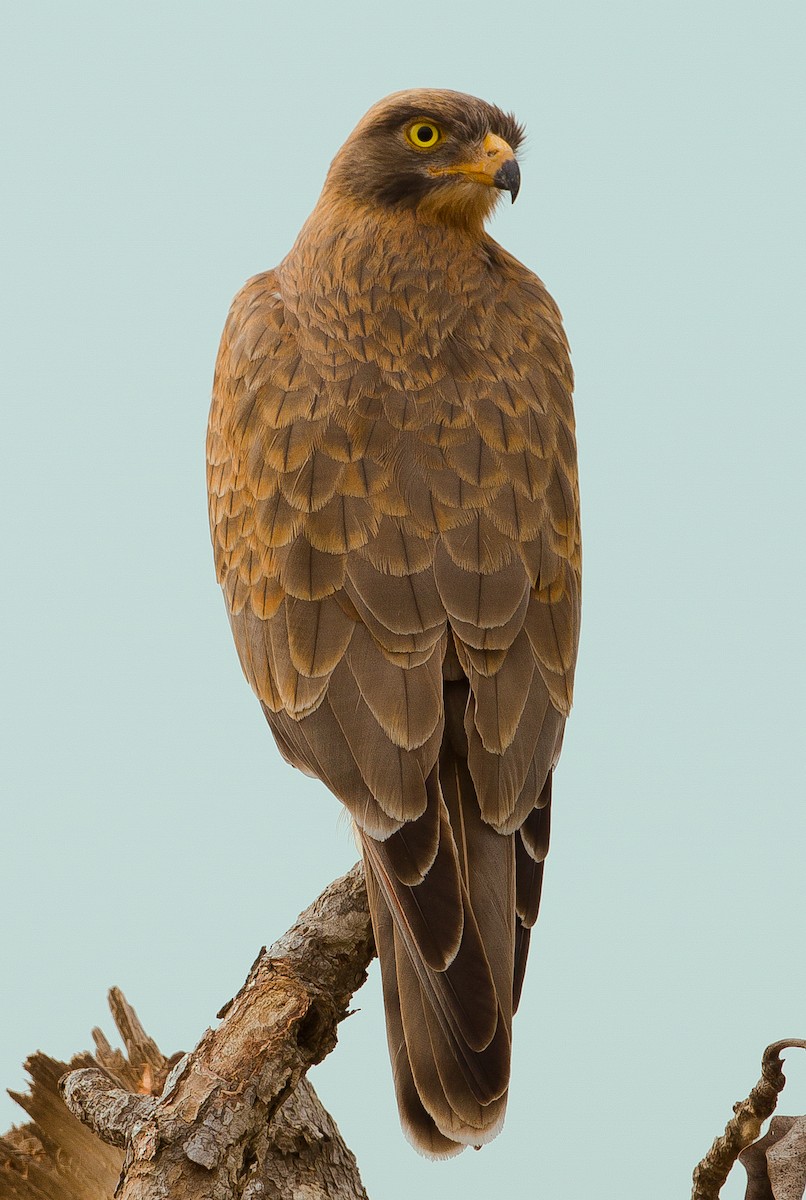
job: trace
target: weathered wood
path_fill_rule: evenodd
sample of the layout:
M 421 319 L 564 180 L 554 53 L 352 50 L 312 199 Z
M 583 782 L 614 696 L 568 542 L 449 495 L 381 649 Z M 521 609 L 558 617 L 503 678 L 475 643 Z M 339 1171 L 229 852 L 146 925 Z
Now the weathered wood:
M 58 1088 L 59 1080 L 67 1072 L 96 1066 L 96 1060 L 87 1054 L 77 1056 L 67 1064 L 38 1053 L 31 1056 L 24 1064 L 32 1082 L 26 1094 L 11 1094 L 32 1119 L 31 1123 L 19 1128 L 15 1127 L 0 1139 L 0 1200 L 111 1200 L 124 1159 L 121 1151 L 103 1143 L 70 1112 L 61 1100 Z
M 740 1154 L 758 1138 L 762 1124 L 774 1112 L 779 1095 L 786 1084 L 781 1055 L 788 1048 L 806 1048 L 806 1041 L 799 1039 L 783 1039 L 768 1046 L 763 1053 L 761 1078 L 746 1099 L 733 1105 L 734 1115 L 727 1124 L 723 1135 L 715 1139 L 709 1151 L 694 1170 L 691 1200 L 718 1200 L 721 1189 Z
M 27 1094 L 13 1096 L 33 1120 L 0 1138 L 0 1200 L 240 1200 L 367 1200 L 355 1161 L 304 1074 L 335 1047 L 337 1023 L 345 1016 L 352 993 L 361 985 L 374 952 L 361 865 L 331 885 L 280 940 L 259 955 L 240 992 L 220 1011 L 221 1025 L 207 1032 L 193 1052 L 165 1058 L 121 993 L 113 988 L 108 1001 L 127 1053 L 112 1048 L 102 1032 L 94 1029 L 95 1053 L 76 1056 L 68 1065 L 36 1053 L 25 1063 L 32 1080 Z M 791 1039 L 770 1045 L 763 1055 L 762 1079 L 747 1099 L 734 1105 L 734 1117 L 695 1171 L 693 1200 L 715 1200 L 739 1152 L 756 1138 L 785 1083 L 780 1054 L 789 1047 L 806 1047 L 806 1041 Z M 768 1197 L 773 1173 L 776 1196 L 794 1196 L 806 1175 L 803 1165 L 806 1132 L 785 1145 L 787 1133 L 806 1126 L 806 1118 L 790 1118 L 741 1156 L 749 1172 L 748 1196 Z
M 37 1124 L 11 1133 L 0 1144 L 0 1200 L 112 1200 L 168 1200 L 274 1200 L 305 1195 L 306 1200 L 367 1200 L 354 1159 L 304 1074 L 336 1046 L 336 1024 L 348 1014 L 349 999 L 365 978 L 374 950 L 361 866 L 333 883 L 278 942 L 258 956 L 241 991 L 222 1009 L 220 1025 L 207 1031 L 193 1053 L 165 1059 L 119 991 L 110 993 L 110 1005 L 127 1053 L 113 1050 L 101 1032 L 94 1030 L 95 1056 L 83 1055 L 66 1065 L 38 1056 L 29 1061 L 37 1067 L 30 1097 L 18 1098 Z

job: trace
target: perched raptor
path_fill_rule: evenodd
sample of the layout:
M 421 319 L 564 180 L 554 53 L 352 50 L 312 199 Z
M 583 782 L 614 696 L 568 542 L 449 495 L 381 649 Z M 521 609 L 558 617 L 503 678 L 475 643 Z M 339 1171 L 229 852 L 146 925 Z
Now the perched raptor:
M 210 516 L 216 563 L 241 664 L 286 760 L 324 782 L 350 811 L 360 840 L 383 983 L 388 1039 L 403 1129 L 418 1151 L 441 1158 L 492 1140 L 503 1124 L 509 1077 L 512 1017 L 518 1003 L 547 850 L 552 779 L 571 702 L 580 620 L 580 544 L 571 369 L 559 311 L 539 279 L 485 234 L 484 224 L 504 191 L 517 196 L 522 130 L 510 115 L 474 97 L 449 91 L 415 90 L 393 94 L 369 110 L 331 164 L 320 199 L 281 265 L 248 281 L 231 305 L 217 361 L 207 447 Z

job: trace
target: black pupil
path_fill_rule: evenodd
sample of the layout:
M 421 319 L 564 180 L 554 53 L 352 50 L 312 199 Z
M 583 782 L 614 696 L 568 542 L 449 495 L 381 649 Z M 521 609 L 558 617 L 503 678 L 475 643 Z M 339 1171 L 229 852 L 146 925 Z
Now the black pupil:
M 434 139 L 434 131 L 432 127 L 428 126 L 421 126 L 417 131 L 417 137 L 421 142 L 428 143 Z

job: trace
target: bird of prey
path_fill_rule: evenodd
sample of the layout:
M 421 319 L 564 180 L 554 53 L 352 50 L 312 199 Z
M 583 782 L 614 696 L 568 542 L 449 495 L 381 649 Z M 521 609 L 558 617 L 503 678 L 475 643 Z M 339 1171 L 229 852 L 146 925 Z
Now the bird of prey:
M 571 367 L 559 311 L 540 280 L 486 234 L 484 224 L 504 192 L 517 197 L 522 129 L 511 115 L 470 95 L 431 89 L 394 93 L 369 110 L 334 158 L 318 202 L 282 264 L 249 280 L 233 301 L 217 358 L 207 446 L 210 517 L 216 564 L 241 665 L 285 759 L 327 785 L 350 811 L 361 847 L 382 978 L 389 1049 L 403 1131 L 418 1151 L 439 1158 L 491 1141 L 502 1127 L 509 1080 L 512 1018 L 520 996 L 531 928 L 536 918 L 548 841 L 552 779 L 571 702 L 580 619 L 580 536 Z

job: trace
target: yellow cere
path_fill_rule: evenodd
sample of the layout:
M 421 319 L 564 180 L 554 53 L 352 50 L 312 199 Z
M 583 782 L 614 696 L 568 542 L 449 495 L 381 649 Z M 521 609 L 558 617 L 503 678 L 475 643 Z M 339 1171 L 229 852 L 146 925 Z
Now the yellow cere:
M 410 144 L 418 149 L 431 149 L 444 139 L 441 129 L 434 123 L 429 121 L 416 121 L 409 126 L 406 131 L 406 137 Z

